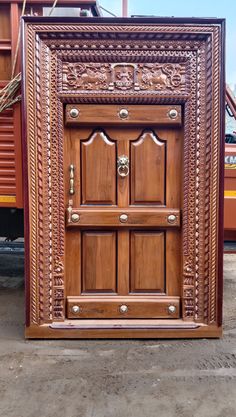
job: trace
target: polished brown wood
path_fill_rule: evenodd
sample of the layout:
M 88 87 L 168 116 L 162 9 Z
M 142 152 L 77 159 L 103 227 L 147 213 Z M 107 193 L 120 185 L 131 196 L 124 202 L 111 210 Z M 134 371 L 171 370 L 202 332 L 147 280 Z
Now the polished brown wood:
M 67 315 L 69 319 L 82 318 L 118 318 L 116 319 L 125 318 L 149 318 L 153 319 L 158 318 L 168 318 L 174 319 L 179 318 L 180 311 L 179 308 L 179 298 L 169 297 L 161 297 L 157 298 L 147 297 L 143 300 L 139 297 L 117 297 L 113 300 L 109 297 L 94 297 L 92 298 L 86 297 L 68 297 L 67 308 Z M 170 312 L 169 307 L 170 305 L 175 308 L 175 312 Z M 74 313 L 73 309 L 75 307 L 79 307 L 79 311 Z M 128 310 L 123 312 L 122 307 L 127 309 Z
M 165 198 L 166 192 L 165 188 L 166 178 L 166 141 L 161 142 L 155 134 L 151 131 L 145 131 L 140 138 L 136 141 L 131 142 L 131 199 L 131 204 L 150 204 L 165 205 Z
M 117 293 L 117 259 L 116 255 L 117 247 L 117 235 L 115 231 L 111 231 L 107 232 L 103 231 L 86 231 L 82 233 L 82 261 L 81 259 L 82 267 L 82 293 L 96 292 Z M 80 279 L 79 274 L 76 279 Z
M 165 293 L 165 249 L 165 232 L 154 232 L 132 231 L 131 234 L 130 265 L 131 275 L 131 286 L 130 290 L 132 293 L 139 292 L 156 292 Z
M 84 297 L 83 305 L 91 305 L 90 309 L 82 307 L 84 318 L 114 317 L 120 295 L 132 300 L 135 294 L 139 294 L 138 309 L 132 309 L 132 317 L 140 317 L 142 311 L 143 317 L 161 318 L 167 314 L 170 319 L 179 317 L 179 307 L 175 314 L 168 314 L 168 308 L 171 304 L 170 294 L 180 297 L 181 291 L 179 278 L 181 258 L 179 250 L 170 252 L 166 242 L 169 231 L 176 229 L 181 237 L 181 179 L 180 175 L 181 159 L 175 162 L 174 155 L 180 155 L 183 144 L 180 128 L 154 130 L 147 124 L 135 129 L 130 123 L 123 127 L 121 119 L 117 116 L 116 127 L 108 128 L 110 112 L 110 106 L 103 106 L 104 126 L 92 128 L 69 124 L 65 131 L 65 151 L 64 155 L 65 191 L 66 223 L 68 230 L 69 257 L 65 264 L 71 274 L 71 264 L 76 265 L 80 262 L 77 273 L 72 272 L 73 278 L 78 283 L 73 285 L 68 277 L 70 284 L 67 288 L 67 302 L 70 306 L 71 297 L 75 297 L 77 301 Z M 123 171 L 119 171 L 119 159 L 123 154 L 127 157 L 128 167 Z M 158 106 L 147 106 L 142 106 L 144 113 L 159 114 Z M 72 247 L 75 241 L 75 234 L 69 234 L 71 229 L 77 230 L 79 246 Z M 174 162 L 177 167 L 175 176 L 169 175 L 168 170 Z M 110 298 L 98 306 L 97 294 L 103 299 L 105 295 Z M 135 106 L 131 106 L 133 118 L 139 119 L 140 105 L 136 117 Z M 160 295 L 166 297 L 166 301 L 161 299 L 166 311 L 159 307 Z M 71 163 L 73 167 L 73 194 L 71 194 Z M 155 301 L 150 311 L 148 296 Z M 174 201 L 178 208 L 170 206 Z M 68 313 L 70 318 L 78 317 Z M 74 263 L 72 249 L 76 258 Z M 170 265 L 167 270 L 167 258 Z M 166 197 L 167 191 L 168 186 L 168 203 Z M 84 105 L 83 112 L 88 109 Z
M 169 320 L 156 320 L 140 319 L 135 322 L 133 318 L 128 321 L 115 319 L 101 320 L 91 320 L 87 319 L 81 320 L 74 321 L 66 321 L 63 323 L 53 323 L 48 325 L 38 326 L 34 325 L 27 327 L 25 334 L 27 338 L 37 338 L 46 339 L 50 338 L 57 339 L 128 339 L 169 339 L 179 339 L 188 337 L 192 339 L 205 338 L 218 338 L 222 336 L 222 327 L 214 325 L 207 325 L 203 326 L 191 321 L 185 322 L 177 319 L 171 324 Z
M 82 204 L 103 204 L 116 205 L 116 185 L 115 176 L 117 155 L 115 142 L 111 141 L 102 131 L 97 131 L 87 140 L 81 142 L 81 166 L 82 174 L 81 172 L 82 181 L 81 188 Z
M 29 262 L 27 270 L 30 275 L 28 287 L 29 295 L 26 337 L 112 337 L 219 337 L 221 333 L 221 314 L 222 254 L 220 237 L 222 230 L 220 179 L 222 175 L 222 168 L 219 164 L 223 140 L 223 48 L 224 24 L 222 20 L 176 19 L 102 19 L 95 23 L 92 19 L 45 20 L 38 18 L 24 18 L 25 89 L 28 172 L 28 197 L 26 207 L 28 222 Z
M 88 208 L 82 207 L 78 209 L 69 207 L 67 210 L 67 214 L 66 223 L 68 227 L 96 226 L 108 226 L 125 227 L 129 226 L 142 227 L 166 227 L 171 228 L 180 226 L 180 210 L 172 208 L 159 208 L 158 210 L 154 208 L 148 208 L 140 207 L 139 209 L 130 207 L 126 208 L 121 208 L 106 210 L 103 205 L 102 209 L 94 208 Z M 128 216 L 124 223 L 121 219 L 122 214 L 123 215 Z M 79 216 L 77 221 L 73 221 L 73 216 L 74 214 Z M 170 216 L 174 216 L 174 220 L 170 222 L 168 219 Z
M 74 104 L 76 105 L 67 104 L 65 111 L 65 122 L 67 126 L 90 125 L 96 125 L 100 123 L 104 124 L 104 119 L 106 125 L 116 125 L 118 120 L 125 126 L 149 125 L 153 126 L 153 125 L 181 126 L 182 120 L 182 111 L 181 106 L 161 105 L 154 105 L 147 107 L 140 105 L 99 105 L 99 113 L 97 110 L 97 105 L 90 104 Z M 70 112 L 74 109 L 78 110 L 78 115 L 74 117 Z M 170 117 L 170 111 L 176 110 L 175 118 Z M 127 117 L 122 117 L 122 111 L 127 111 Z

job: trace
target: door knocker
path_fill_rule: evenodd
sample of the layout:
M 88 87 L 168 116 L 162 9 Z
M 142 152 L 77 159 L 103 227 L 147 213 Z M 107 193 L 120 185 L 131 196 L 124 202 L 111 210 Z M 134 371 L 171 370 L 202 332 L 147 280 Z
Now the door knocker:
M 117 163 L 117 171 L 119 176 L 124 177 L 128 176 L 129 172 L 129 160 L 127 156 L 126 155 L 122 155 L 118 158 Z

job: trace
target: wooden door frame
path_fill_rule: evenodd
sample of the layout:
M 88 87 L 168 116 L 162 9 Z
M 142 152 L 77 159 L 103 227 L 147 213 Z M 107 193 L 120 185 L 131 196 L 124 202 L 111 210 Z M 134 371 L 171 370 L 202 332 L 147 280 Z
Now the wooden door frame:
M 26 324 L 26 337 L 78 338 L 91 337 L 217 337 L 221 335 L 222 311 L 223 176 L 224 130 L 224 19 L 141 18 L 101 18 L 97 19 L 49 18 L 25 17 L 23 22 L 24 116 L 24 149 L 26 192 L 25 207 L 27 323 Z M 135 329 L 126 328 L 101 330 L 90 328 L 81 329 L 79 323 L 70 324 L 65 318 L 64 269 L 64 246 L 65 224 L 63 166 L 63 103 L 101 103 L 127 105 L 132 104 L 182 104 L 184 109 L 184 145 L 182 234 L 183 238 L 182 253 L 183 260 L 182 273 L 182 320 L 168 327 L 168 323 L 157 321 L 154 327 L 145 329 L 137 325 Z M 86 62 L 94 74 L 100 75 L 101 62 L 105 75 L 105 81 L 83 85 L 79 76 L 81 72 L 86 72 Z M 116 68 L 130 64 L 132 76 L 131 83 L 128 87 L 119 83 L 116 77 Z M 159 85 L 155 80 L 155 70 L 162 74 L 163 84 Z

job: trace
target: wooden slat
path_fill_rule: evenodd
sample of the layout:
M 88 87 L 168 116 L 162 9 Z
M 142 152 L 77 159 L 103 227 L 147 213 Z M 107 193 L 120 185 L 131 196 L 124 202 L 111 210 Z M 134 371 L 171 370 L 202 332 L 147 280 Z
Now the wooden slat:
M 13 168 L 1 168 L 1 174 L 4 176 L 15 176 L 15 169 Z
M 1 173 L 1 169 L 4 168 L 4 169 L 10 167 L 8 168 L 13 168 L 15 167 L 15 163 L 14 159 L 12 160 L 0 160 L 0 171 Z
M 2 197 L 0 200 L 0 205 L 6 205 L 6 203 L 16 203 L 15 194 L 16 196 L 16 180 L 15 157 L 15 151 L 13 120 L 13 114 L 12 109 L 6 109 L 0 116 L 0 194 Z M 7 196 L 11 196 L 10 200 Z M 12 197 L 14 197 L 14 201 L 13 202 Z M 6 195 L 6 200 L 4 197 Z
M 9 50 L 10 52 L 11 48 L 11 39 L 0 39 L 0 51 L 7 50 Z

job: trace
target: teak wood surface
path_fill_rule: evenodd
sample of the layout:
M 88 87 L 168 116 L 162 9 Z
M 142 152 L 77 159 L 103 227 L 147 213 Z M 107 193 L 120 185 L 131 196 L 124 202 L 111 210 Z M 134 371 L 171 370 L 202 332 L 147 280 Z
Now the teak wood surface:
M 224 21 L 219 19 L 62 19 L 25 17 L 23 25 L 24 51 L 24 90 L 25 168 L 27 172 L 27 194 L 25 203 L 26 229 L 27 317 L 26 337 L 41 338 L 216 337 L 221 335 L 222 311 L 222 167 L 224 99 Z

